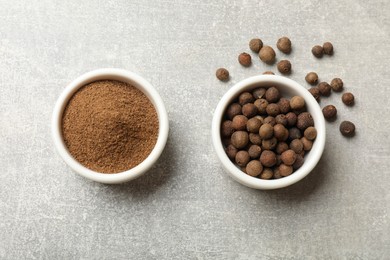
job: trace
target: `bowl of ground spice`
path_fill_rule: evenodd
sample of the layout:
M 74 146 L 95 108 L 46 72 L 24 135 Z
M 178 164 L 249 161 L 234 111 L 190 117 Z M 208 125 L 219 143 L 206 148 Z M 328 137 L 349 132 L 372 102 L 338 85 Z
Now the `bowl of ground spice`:
M 82 176 L 101 183 L 113 184 L 126 182 L 136 178 L 148 171 L 159 158 L 165 146 L 168 136 L 169 126 L 167 113 L 163 101 L 153 86 L 139 75 L 122 69 L 100 69 L 82 75 L 69 84 L 60 96 L 55 106 L 52 119 L 52 133 L 55 145 L 60 155 L 73 170 Z
M 212 124 L 212 141 L 218 157 L 227 173 L 235 180 L 246 186 L 257 189 L 273 189 L 282 188 L 294 184 L 309 174 L 321 158 L 325 145 L 325 120 L 320 107 L 309 91 L 293 80 L 281 76 L 271 75 L 261 75 L 245 79 L 234 85 L 221 99 L 214 113 Z

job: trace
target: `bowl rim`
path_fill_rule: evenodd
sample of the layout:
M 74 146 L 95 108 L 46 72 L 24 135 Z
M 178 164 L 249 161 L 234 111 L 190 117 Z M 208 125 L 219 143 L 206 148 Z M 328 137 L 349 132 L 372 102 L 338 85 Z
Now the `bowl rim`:
M 282 76 L 274 75 L 261 75 L 248 78 L 238 82 L 226 92 L 219 102 L 213 116 L 212 127 L 212 140 L 214 148 L 221 163 L 226 172 L 236 181 L 248 187 L 256 189 L 276 189 L 286 187 L 295 183 L 302 179 L 310 173 L 320 160 L 324 149 L 326 136 L 325 121 L 320 107 L 318 103 L 308 90 L 294 80 Z M 303 97 L 307 105 L 308 110 L 313 116 L 317 133 L 316 139 L 310 152 L 311 156 L 309 161 L 305 160 L 304 164 L 296 171 L 291 175 L 279 179 L 265 180 L 249 176 L 240 170 L 227 156 L 222 143 L 220 131 L 220 126 L 222 122 L 223 115 L 229 103 L 243 91 L 260 87 L 265 85 L 276 86 L 289 88 Z
M 123 69 L 111 68 L 104 68 L 91 71 L 81 75 L 67 85 L 57 100 L 53 111 L 51 128 L 53 140 L 56 148 L 59 154 L 62 158 L 74 171 L 82 176 L 97 182 L 109 184 L 114 184 L 126 182 L 134 179 L 140 176 L 149 170 L 158 159 L 164 149 L 168 138 L 169 126 L 168 115 L 164 104 L 160 96 L 153 86 L 146 80 L 137 74 Z M 70 99 L 77 90 L 89 83 L 93 82 L 98 80 L 116 80 L 126 82 L 132 85 L 143 92 L 147 96 L 154 106 L 158 115 L 159 125 L 158 137 L 155 145 L 153 149 L 146 159 L 135 167 L 123 172 L 110 174 L 94 171 L 84 166 L 72 157 L 67 148 L 62 137 L 62 131 L 61 129 L 63 112 Z

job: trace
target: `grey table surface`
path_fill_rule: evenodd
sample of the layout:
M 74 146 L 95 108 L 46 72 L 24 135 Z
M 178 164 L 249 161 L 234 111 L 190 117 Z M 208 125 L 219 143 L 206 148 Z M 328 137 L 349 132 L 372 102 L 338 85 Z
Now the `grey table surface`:
M 252 0 L 216 1 L 167 0 L 161 1 L 106 1 L 0 0 L 0 259 L 191 259 L 390 259 L 389 186 L 390 182 L 389 95 L 390 2 L 386 0 L 376 1 L 256 1 Z M 293 63 L 293 72 L 289 77 L 308 87 L 303 80 L 306 73 L 312 70 L 319 72 L 321 80 L 328 81 L 337 76 L 344 80 L 346 90 L 353 92 L 358 100 L 352 109 L 342 105 L 339 93 L 321 101 L 321 106 L 332 103 L 340 109 L 337 122 L 327 123 L 326 149 L 319 164 L 307 178 L 288 188 L 271 191 L 260 191 L 247 188 L 230 179 L 223 170 L 211 144 L 211 121 L 215 107 L 222 96 L 234 83 L 267 70 L 276 71 L 275 66 L 266 66 L 253 55 L 253 66 L 245 69 L 237 63 L 239 52 L 248 51 L 247 42 L 253 37 L 261 37 L 265 43 L 274 46 L 278 38 L 285 34 L 293 41 L 293 53 L 287 56 L 277 52 L 278 59 L 288 58 Z M 150 81 L 161 94 L 169 113 L 170 131 L 168 143 L 158 163 L 146 175 L 127 184 L 110 186 L 92 182 L 77 175 L 62 161 L 55 151 L 50 134 L 50 118 L 55 101 L 68 83 L 85 72 L 102 67 L 118 67 L 138 73 Z M 310 54 L 311 46 L 331 40 L 335 47 L 335 55 L 318 60 Z M 338 131 L 339 121 L 348 119 L 356 123 L 357 135 L 350 139 L 343 138 Z M 213 73 L 220 66 L 228 67 L 233 77 L 227 84 L 217 81 Z

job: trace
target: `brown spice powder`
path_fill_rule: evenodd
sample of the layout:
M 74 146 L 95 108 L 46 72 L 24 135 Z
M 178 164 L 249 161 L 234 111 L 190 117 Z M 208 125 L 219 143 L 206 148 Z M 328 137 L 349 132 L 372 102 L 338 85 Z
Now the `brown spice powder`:
M 84 166 L 95 171 L 105 173 L 118 173 L 133 168 L 142 162 L 150 154 L 156 143 L 159 129 L 157 113 L 152 103 L 140 90 L 124 82 L 109 80 L 104 80 L 91 83 L 79 89 L 71 98 L 64 111 L 62 121 L 62 132 L 65 143 L 72 156 Z

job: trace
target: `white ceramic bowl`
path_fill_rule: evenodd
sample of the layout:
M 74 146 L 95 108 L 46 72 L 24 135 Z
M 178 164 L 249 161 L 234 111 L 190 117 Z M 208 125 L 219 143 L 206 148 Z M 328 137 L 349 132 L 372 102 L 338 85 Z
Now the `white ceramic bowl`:
M 224 168 L 230 175 L 233 179 L 246 186 L 257 189 L 275 189 L 285 187 L 293 184 L 302 179 L 311 172 L 321 158 L 325 145 L 325 121 L 321 110 L 317 102 L 311 94 L 306 89 L 296 82 L 290 79 L 284 77 L 273 75 L 261 75 L 248 78 L 235 84 L 221 99 L 214 113 L 212 125 L 212 141 L 217 154 Z M 306 154 L 304 163 L 299 169 L 295 171 L 289 176 L 278 179 L 265 180 L 249 176 L 243 172 L 230 160 L 226 154 L 221 140 L 220 129 L 222 120 L 227 107 L 241 92 L 253 90 L 258 87 L 268 87 L 275 86 L 280 90 L 283 97 L 291 97 L 295 95 L 302 96 L 305 100 L 308 112 L 312 115 L 317 132 L 317 137 L 314 142 L 311 151 Z
M 108 69 L 100 69 L 89 72 L 79 77 L 69 84 L 60 96 L 55 106 L 52 118 L 52 134 L 55 146 L 63 160 L 77 173 L 87 178 L 101 183 L 114 184 L 126 182 L 136 178 L 148 171 L 160 156 L 166 144 L 168 136 L 169 128 L 168 116 L 163 102 L 159 94 L 150 83 L 137 74 L 121 69 Z M 142 163 L 131 169 L 123 172 L 112 174 L 105 174 L 94 171 L 85 167 L 73 158 L 69 152 L 63 140 L 62 135 L 61 124 L 63 112 L 69 100 L 76 91 L 81 87 L 96 80 L 116 80 L 128 83 L 142 91 L 147 96 L 154 106 L 157 112 L 159 123 L 159 129 L 157 141 L 155 146 L 147 158 Z

